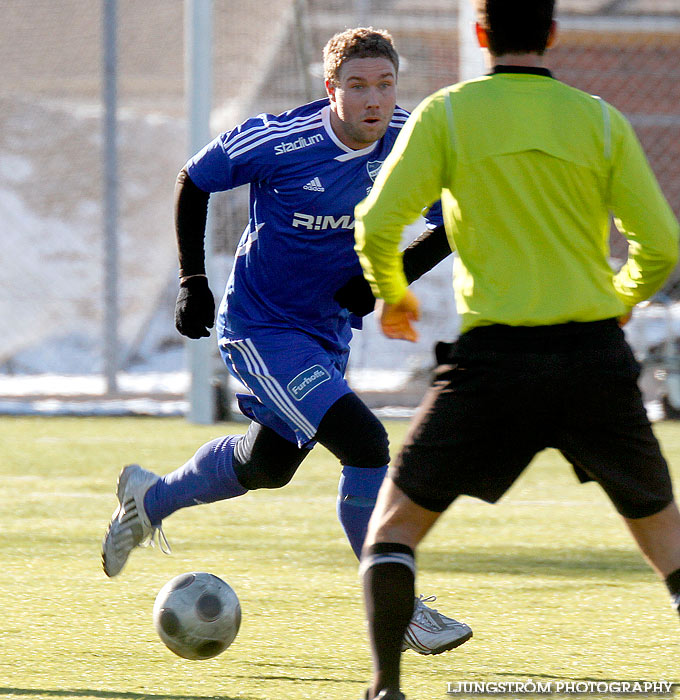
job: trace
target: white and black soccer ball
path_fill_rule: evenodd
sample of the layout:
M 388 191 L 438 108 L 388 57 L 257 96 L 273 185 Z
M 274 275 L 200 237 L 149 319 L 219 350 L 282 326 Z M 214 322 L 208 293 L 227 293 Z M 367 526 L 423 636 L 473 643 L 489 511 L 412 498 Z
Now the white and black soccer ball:
M 213 574 L 201 572 L 191 572 L 179 575 L 168 582 L 159 592 L 156 598 L 153 611 L 154 624 L 158 634 L 167 647 L 180 657 L 196 660 L 215 657 L 229 647 L 238 633 L 241 620 L 241 609 L 238 597 L 228 584 Z

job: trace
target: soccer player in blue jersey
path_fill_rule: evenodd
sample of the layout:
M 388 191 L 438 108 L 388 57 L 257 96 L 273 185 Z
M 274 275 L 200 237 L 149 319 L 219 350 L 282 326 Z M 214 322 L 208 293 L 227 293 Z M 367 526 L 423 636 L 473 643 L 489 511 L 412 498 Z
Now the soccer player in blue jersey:
M 229 371 L 251 391 L 237 396 L 241 410 L 252 422 L 245 435 L 229 435 L 204 444 L 185 465 L 162 478 L 134 464 L 123 469 L 116 489 L 119 502 L 103 544 L 104 570 L 108 576 L 118 575 L 133 548 L 156 535 L 167 545 L 160 522 L 179 508 L 236 497 L 257 488 L 277 488 L 286 485 L 317 441 L 330 450 L 342 463 L 337 513 L 355 555 L 359 556 L 375 499 L 390 459 L 385 428 L 350 388 L 344 378 L 354 320 L 373 309 L 373 300 L 354 249 L 354 206 L 365 197 L 409 114 L 396 106 L 398 57 L 388 33 L 360 27 L 334 36 L 323 49 L 327 97 L 278 115 L 261 114 L 218 136 L 188 162 L 179 174 L 176 192 L 176 222 L 181 284 L 176 307 L 176 327 L 190 339 L 208 335 L 216 313 L 204 266 L 204 236 L 209 193 L 250 184 L 250 221 L 242 236 L 217 319 L 218 346 Z M 424 605 L 422 596 L 415 601 L 413 620 L 404 638 L 404 646 L 423 654 L 435 654 L 457 647 L 472 636 L 470 628 Z M 404 252 L 404 271 L 411 281 L 450 252 L 438 205 L 427 214 L 432 236 L 423 236 L 423 245 Z

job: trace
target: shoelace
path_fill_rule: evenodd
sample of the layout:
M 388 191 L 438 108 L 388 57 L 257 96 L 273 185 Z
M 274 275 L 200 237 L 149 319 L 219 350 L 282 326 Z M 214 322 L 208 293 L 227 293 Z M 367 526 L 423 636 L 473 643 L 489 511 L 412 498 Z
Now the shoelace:
M 431 595 L 426 597 L 422 594 L 419 594 L 417 601 L 417 605 L 420 609 L 426 603 L 432 602 L 436 601 L 437 597 L 436 595 Z M 435 609 L 431 608 L 429 609 L 435 612 L 439 612 Z
M 151 534 L 138 545 L 141 547 L 157 547 L 163 554 L 170 555 L 172 552 L 169 542 L 163 530 L 162 525 L 159 525 L 152 528 Z
M 436 601 L 436 595 L 431 595 L 426 597 L 422 594 L 420 594 L 417 599 L 414 614 L 416 619 L 421 619 L 431 624 L 435 623 L 436 618 L 433 618 L 433 613 L 438 615 L 438 609 L 427 607 L 424 604 Z

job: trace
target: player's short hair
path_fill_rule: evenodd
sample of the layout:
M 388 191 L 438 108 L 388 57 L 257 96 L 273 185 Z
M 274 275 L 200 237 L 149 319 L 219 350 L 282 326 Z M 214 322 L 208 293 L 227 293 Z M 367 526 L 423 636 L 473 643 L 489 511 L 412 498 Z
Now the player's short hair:
M 478 21 L 486 31 L 491 53 L 496 56 L 506 54 L 535 53 L 542 55 L 546 49 L 554 14 L 555 0 L 484 0 L 477 0 Z
M 356 58 L 385 58 L 391 61 L 394 66 L 396 76 L 399 66 L 399 58 L 394 45 L 392 37 L 387 31 L 370 28 L 361 27 L 346 30 L 333 36 L 327 43 L 323 50 L 324 68 L 324 79 L 337 84 L 342 66 L 346 61 Z

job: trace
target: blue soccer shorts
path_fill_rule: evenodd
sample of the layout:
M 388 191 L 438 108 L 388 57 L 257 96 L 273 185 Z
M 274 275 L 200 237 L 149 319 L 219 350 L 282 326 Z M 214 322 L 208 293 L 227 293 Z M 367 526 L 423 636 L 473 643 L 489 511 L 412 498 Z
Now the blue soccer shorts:
M 344 376 L 350 349 L 328 349 L 310 335 L 293 329 L 269 329 L 265 331 L 252 332 L 246 337 L 221 337 L 219 341 L 220 351 L 230 373 L 250 390 L 250 394 L 236 394 L 241 412 L 253 421 L 269 427 L 291 442 L 310 447 L 319 425 L 329 408 L 340 398 L 351 391 Z

